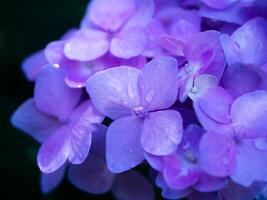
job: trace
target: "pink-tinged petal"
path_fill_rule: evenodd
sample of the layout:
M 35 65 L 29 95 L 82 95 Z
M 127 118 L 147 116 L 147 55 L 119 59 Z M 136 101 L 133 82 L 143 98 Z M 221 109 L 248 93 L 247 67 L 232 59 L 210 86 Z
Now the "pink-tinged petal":
M 142 27 L 144 28 L 149 24 L 152 19 L 154 12 L 155 7 L 154 2 L 153 0 L 134 0 L 136 6 L 136 10 L 134 14 L 128 21 L 125 25 L 124 28 L 128 29 L 129 28 L 139 26 L 137 27 Z
M 49 63 L 50 64 L 55 66 L 56 67 L 63 67 L 65 68 L 77 65 L 77 61 L 70 60 L 65 57 L 64 52 L 65 41 L 55 41 L 50 43 L 46 46 L 46 47 L 44 51 L 46 57 Z
M 109 47 L 109 43 L 108 34 L 104 32 L 99 30 L 87 29 L 80 29 L 73 34 L 71 38 L 70 38 L 65 42 L 64 53 L 66 57 L 73 60 L 84 61 L 88 61 L 93 60 L 102 56 L 108 51 Z
M 201 110 L 207 115 L 214 120 L 220 123 L 229 123 L 231 122 L 230 111 L 233 100 L 232 96 L 223 88 L 221 87 L 208 87 L 198 100 L 198 104 Z
M 193 101 L 197 101 L 209 87 L 213 87 L 218 85 L 218 80 L 215 76 L 208 74 L 202 74 L 198 76 L 194 79 L 194 81 L 193 86 L 188 94 L 188 95 Z
M 39 73 L 48 63 L 48 62 L 45 56 L 43 51 L 39 51 L 31 55 L 24 60 L 22 64 L 22 69 L 27 79 L 33 81 Z
M 202 0 L 204 3 L 212 8 L 219 9 L 224 9 L 236 2 L 239 0 L 222 0 L 218 1 L 214 0 Z
M 208 174 L 202 173 L 201 173 L 199 177 L 199 181 L 194 185 L 194 189 L 195 189 L 200 192 L 211 192 L 216 191 L 222 188 L 228 183 L 228 179 L 226 178 L 222 178 L 210 176 Z
M 236 166 L 235 170 L 231 173 L 231 179 L 238 184 L 248 187 L 252 185 L 253 182 L 258 181 L 266 182 L 267 180 L 267 173 L 266 169 L 267 161 L 267 151 L 264 151 L 259 149 L 254 146 L 254 140 L 242 140 L 240 144 L 237 145 L 236 150 Z
M 39 142 L 41 143 L 47 139 L 60 125 L 60 124 L 56 119 L 44 114 L 37 109 L 34 103 L 33 99 L 29 99 L 26 101 L 16 110 L 11 119 L 12 125 L 24 131 Z
M 145 156 L 146 160 L 149 164 L 150 166 L 156 170 L 161 172 L 163 171 L 164 163 L 164 157 L 160 156 L 156 156 L 145 152 Z
M 154 197 L 154 192 L 151 184 L 144 176 L 137 172 L 133 171 L 129 171 L 118 175 L 115 180 L 114 185 L 112 190 L 114 195 L 116 199 L 121 200 L 152 200 L 156 197 Z
M 183 41 L 180 40 L 173 36 L 165 34 L 163 34 L 159 36 L 160 44 L 162 47 L 163 48 L 168 51 L 173 55 L 176 55 L 183 56 L 183 49 L 184 45 Z
M 65 174 L 65 170 L 66 168 L 67 167 L 63 166 L 56 171 L 52 173 L 48 174 L 41 173 L 41 180 L 40 185 L 42 193 L 49 193 L 59 186 L 60 184 L 63 180 Z
M 144 28 L 136 27 L 131 27 L 133 28 L 124 29 L 117 34 L 116 34 L 114 38 L 112 38 L 110 46 L 110 50 L 111 54 L 117 57 L 122 58 L 128 59 L 129 58 L 141 55 L 144 51 L 147 45 L 148 41 L 148 36 Z
M 224 51 L 228 65 L 229 65 L 233 64 L 237 62 L 241 62 L 242 58 L 241 57 L 240 50 L 237 43 L 235 43 L 235 42 L 231 37 L 226 34 L 222 34 L 220 38 L 222 47 Z
M 86 192 L 94 194 L 102 194 L 107 192 L 111 189 L 114 182 L 115 176 L 115 175 L 111 173 L 108 169 L 106 165 L 105 159 L 97 156 L 98 155 L 89 155 L 88 159 L 82 164 L 80 165 L 71 165 L 68 172 L 68 178 L 71 183 L 76 187 Z
M 80 99 L 81 91 L 77 89 L 71 89 L 65 84 L 64 79 L 65 73 L 60 69 L 52 67 L 48 67 L 41 72 L 37 77 L 34 92 L 34 98 L 37 108 L 43 112 L 51 115 L 57 117 L 62 120 L 66 120 L 77 104 Z
M 262 136 L 266 136 L 267 134 L 267 92 L 265 91 L 255 91 L 243 95 L 235 100 L 232 106 L 231 110 L 232 122 L 234 129 L 239 136 L 248 138 Z
M 116 119 L 127 116 L 132 114 L 132 110 L 140 104 L 140 98 L 138 92 L 137 85 L 137 81 L 140 71 L 135 68 L 124 66 L 120 66 L 122 67 L 117 67 L 108 69 L 97 73 L 90 77 L 86 84 L 87 93 L 88 92 L 95 107 L 103 114 L 113 119 Z
M 142 128 L 142 122 L 139 118 L 132 116 L 128 117 L 124 117 L 115 121 L 109 126 L 107 134 L 106 147 L 106 154 L 107 164 L 110 171 L 114 173 L 118 173 L 126 171 L 136 166 L 141 163 L 144 159 L 144 151 L 141 144 L 140 139 L 141 132 Z
M 69 135 L 69 127 L 67 126 L 63 126 L 56 131 L 44 142 L 39 150 L 37 158 L 38 165 L 40 169 L 43 173 L 50 173 L 54 172 L 64 165 L 64 164 L 67 160 L 69 151 L 68 149 Z
M 158 176 L 156 178 L 156 185 L 162 189 L 162 193 L 161 194 L 164 198 L 169 199 L 178 199 L 183 198 L 187 196 L 191 193 L 191 189 L 188 188 L 184 190 L 179 190 L 171 189 L 167 184 L 162 174 L 158 174 Z
M 166 182 L 170 188 L 175 189 L 182 190 L 194 185 L 198 181 L 200 172 L 198 166 L 193 163 L 189 162 L 183 158 L 183 155 L 175 154 L 165 157 L 164 168 L 163 174 Z
M 236 153 L 234 140 L 230 137 L 225 135 L 212 132 L 207 132 L 209 133 L 204 134 L 200 142 L 199 149 L 199 163 L 201 168 L 208 174 L 213 176 L 224 177 L 229 175 L 232 173 L 235 166 L 236 158 Z
M 89 11 L 89 18 L 91 22 L 105 30 L 115 31 L 121 27 L 135 12 L 136 8 L 134 0 L 126 0 L 122 1 L 118 0 L 95 0 L 90 4 Z
M 143 105 L 150 111 L 153 110 L 170 108 L 168 107 L 175 103 L 177 97 L 178 87 L 177 81 L 178 83 L 177 75 L 178 71 L 177 67 L 177 63 L 175 59 L 171 57 L 164 57 L 157 59 L 155 59 L 146 64 L 142 70 L 138 82 L 138 86 Z
M 259 87 L 261 83 L 261 77 L 252 69 L 246 66 L 239 63 L 234 63 L 236 64 L 229 65 L 224 73 L 222 80 L 223 87 L 234 97 L 237 97 L 249 92 L 253 91 Z
M 212 31 L 207 31 L 198 33 L 193 36 L 188 42 L 184 49 L 184 54 L 189 64 L 193 69 L 193 71 L 200 72 L 204 72 L 215 76 L 219 79 L 220 79 L 223 73 L 225 67 L 225 63 L 226 63 L 224 54 L 223 50 L 221 46 L 220 37 L 220 33 L 216 31 L 210 30 Z
M 207 115 L 199 106 L 197 102 L 194 102 L 193 105 L 195 113 L 196 114 L 199 121 L 205 130 L 209 131 L 213 131 L 218 132 L 216 131 L 220 130 L 220 132 L 227 134 L 232 134 L 233 132 L 232 127 L 228 125 L 230 124 L 225 124 L 219 123 L 214 120 Z
M 149 117 L 144 119 L 144 126 L 142 132 L 142 139 L 141 137 L 142 144 L 146 152 L 150 153 L 154 155 L 168 155 L 172 153 L 176 150 L 178 145 L 181 141 L 182 137 L 183 127 L 181 115 L 177 111 L 169 110 L 164 111 L 160 111 L 149 113 Z
M 259 183 L 256 182 L 251 185 L 253 186 L 248 187 L 244 187 L 233 182 L 229 182 L 226 187 L 220 190 L 219 193 L 221 197 L 227 200 L 251 200 L 255 198 L 259 193 L 261 191 L 265 184 Z
M 232 39 L 236 42 L 240 49 L 240 54 L 241 52 L 243 62 L 247 64 L 261 65 L 266 63 L 267 61 L 267 21 L 263 18 L 254 18 L 246 23 L 235 31 L 231 36 Z

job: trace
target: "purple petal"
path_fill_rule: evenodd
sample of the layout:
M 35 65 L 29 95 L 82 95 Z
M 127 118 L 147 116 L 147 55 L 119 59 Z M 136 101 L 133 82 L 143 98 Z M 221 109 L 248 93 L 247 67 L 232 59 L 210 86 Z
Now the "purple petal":
M 177 74 L 178 72 L 177 67 L 177 63 L 175 59 L 171 57 L 163 57 L 158 59 L 155 59 L 146 64 L 142 70 L 138 81 L 138 85 L 141 98 L 142 96 L 143 105 L 149 110 L 165 109 L 171 106 L 176 101 L 178 89 L 178 83 Z
M 250 68 L 246 66 L 239 63 L 235 63 L 237 64 L 228 65 L 228 67 L 225 72 L 223 76 L 222 81 L 224 87 L 233 97 L 237 97 L 254 90 L 258 88 L 261 82 L 261 79 L 259 75 Z
M 204 112 L 210 117 L 214 120 L 220 123 L 229 123 L 231 122 L 230 111 L 233 100 L 232 96 L 230 96 L 226 90 L 220 87 L 208 87 L 202 95 L 198 100 L 198 104 L 200 108 Z
M 194 79 L 194 81 L 193 86 L 188 94 L 189 97 L 194 101 L 195 101 L 201 97 L 209 87 L 213 87 L 218 85 L 218 80 L 215 76 L 208 74 L 202 74 L 198 76 Z
M 261 65 L 266 63 L 267 61 L 267 21 L 263 18 L 254 18 L 246 23 L 235 31 L 232 35 L 231 38 L 236 42 L 240 49 L 240 54 L 241 52 L 243 62 L 249 64 Z
M 125 58 L 125 59 L 140 55 L 142 54 L 146 47 L 148 40 L 148 36 L 145 30 L 145 29 L 137 27 L 131 27 L 133 28 L 124 29 L 117 34 L 111 41 L 110 50 L 111 54 L 117 57 L 121 58 Z
M 199 168 L 193 163 L 189 162 L 183 158 L 183 155 L 175 154 L 172 155 L 165 158 L 165 165 L 164 170 L 163 172 L 166 183 L 168 184 L 170 188 L 175 189 L 182 190 L 187 188 L 193 185 L 198 181 L 199 177 Z
M 173 36 L 165 34 L 163 34 L 159 37 L 160 43 L 160 45 L 165 49 L 171 53 L 172 55 L 176 55 L 183 56 L 183 47 L 184 43 L 180 40 Z
M 43 51 L 39 51 L 31 55 L 24 60 L 22 64 L 22 69 L 27 79 L 32 81 L 35 80 L 35 79 L 38 74 L 45 66 L 48 62 L 45 56 Z
M 199 181 L 194 185 L 194 189 L 195 189 L 200 192 L 211 192 L 216 191 L 222 188 L 228 183 L 228 179 L 226 178 L 221 178 L 210 176 L 204 173 L 201 173 L 199 177 Z
M 68 151 L 69 153 L 68 146 L 68 141 L 69 137 L 68 136 L 69 132 L 69 128 L 68 126 L 64 126 L 60 128 L 55 132 L 44 142 L 39 150 L 37 158 L 38 165 L 40 169 L 43 173 L 50 173 L 54 172 L 60 168 L 66 161 L 68 157 Z
M 111 189 L 114 182 L 115 175 L 111 173 L 108 169 L 106 165 L 105 159 L 97 156 L 98 155 L 90 155 L 86 161 L 83 164 L 79 165 L 71 165 L 68 172 L 68 178 L 71 183 L 78 188 L 86 192 L 94 194 L 102 194 L 107 192 Z
M 136 27 L 146 27 L 152 19 L 152 15 L 153 17 L 155 7 L 154 2 L 153 0 L 134 0 L 136 7 L 136 11 L 132 17 L 131 17 L 125 25 L 124 28 L 129 29 L 127 28 Z
M 72 37 L 67 40 L 65 44 L 64 51 L 66 57 L 73 60 L 84 61 L 86 61 L 93 60 L 102 56 L 107 52 L 109 47 L 109 43 L 108 34 L 102 31 L 90 29 L 80 29 L 73 34 Z
M 111 68 L 97 73 L 90 77 L 86 84 L 86 88 L 91 98 L 93 103 L 98 110 L 103 114 L 113 119 L 116 119 L 127 116 L 132 114 L 132 110 L 140 104 L 140 100 L 137 87 L 137 82 L 138 76 L 140 71 L 135 68 L 124 66 L 120 66 L 122 67 Z
M 154 197 L 154 192 L 152 186 L 145 177 L 138 173 L 134 171 L 130 171 L 118 175 L 115 180 L 114 185 L 112 190 L 114 195 L 116 199 L 121 200 L 152 200 L 156 197 Z
M 24 131 L 35 139 L 39 142 L 41 143 L 47 139 L 60 125 L 60 123 L 55 119 L 47 115 L 46 115 L 38 110 L 35 105 L 33 99 L 29 99 L 26 101 L 16 110 L 11 119 L 12 125 Z
M 267 161 L 267 151 L 265 151 L 258 149 L 254 146 L 253 140 L 242 140 L 240 144 L 238 145 L 237 146 L 236 150 L 237 154 L 236 159 L 236 167 L 232 174 L 231 175 L 231 179 L 235 182 L 244 186 L 247 187 L 251 186 L 254 181 L 259 181 L 266 182 L 267 180 L 267 173 L 266 169 Z
M 202 0 L 204 3 L 213 8 L 218 9 L 224 9 L 231 5 L 232 4 L 238 1 L 239 0 L 222 0 L 218 1 L 214 0 Z
M 106 30 L 112 31 L 116 31 L 118 29 L 134 14 L 136 9 L 134 0 L 126 0 L 122 1 L 118 0 L 105 0 L 97 1 L 99 0 L 94 0 L 90 5 L 89 13 L 89 17 L 90 21 L 94 23 L 96 25 Z
M 181 141 L 182 137 L 182 130 L 183 128 L 181 115 L 177 111 L 168 110 L 164 111 L 160 111 L 149 113 L 149 117 L 144 120 L 144 126 L 142 132 L 142 136 L 141 140 L 144 148 L 148 153 L 155 155 L 168 155 L 172 153 L 176 150 L 177 146 Z
M 200 142 L 199 151 L 199 163 L 202 169 L 208 174 L 214 176 L 223 177 L 227 176 L 231 174 L 235 166 L 235 145 L 233 139 L 228 136 L 221 134 L 209 132 L 205 134 L 204 134 Z
M 52 67 L 48 67 L 41 72 L 38 76 L 36 80 L 35 88 L 34 93 L 34 98 L 37 108 L 46 113 L 59 118 L 60 119 L 64 120 L 68 117 L 75 107 L 80 99 L 81 91 L 77 89 L 72 89 L 67 86 L 64 81 L 64 73 L 62 70 Z
M 46 174 L 42 173 L 41 176 L 41 189 L 42 193 L 49 193 L 57 187 L 59 186 L 59 185 L 63 180 L 65 173 L 65 166 L 62 166 L 61 168 L 54 172 L 49 174 Z
M 219 191 L 220 196 L 228 200 L 250 200 L 255 198 L 259 193 L 265 184 L 258 183 L 256 182 L 250 187 L 244 187 L 233 182 L 229 182 L 229 183 L 226 187 Z
M 249 137 L 266 136 L 267 132 L 267 92 L 265 91 L 255 91 L 246 94 L 236 99 L 233 104 L 231 110 L 232 121 L 234 129 L 239 136 L 243 137 Z
M 136 166 L 141 163 L 144 159 L 144 152 L 140 140 L 140 136 L 142 128 L 142 122 L 139 118 L 132 116 L 128 117 L 124 117 L 115 121 L 109 126 L 107 134 L 107 140 L 106 144 L 107 152 L 106 156 L 107 158 L 107 164 L 110 170 L 114 173 L 119 173 L 130 169 Z
M 164 157 L 160 156 L 156 156 L 145 152 L 145 157 L 147 162 L 148 162 L 151 167 L 158 171 L 163 171 L 164 165 Z

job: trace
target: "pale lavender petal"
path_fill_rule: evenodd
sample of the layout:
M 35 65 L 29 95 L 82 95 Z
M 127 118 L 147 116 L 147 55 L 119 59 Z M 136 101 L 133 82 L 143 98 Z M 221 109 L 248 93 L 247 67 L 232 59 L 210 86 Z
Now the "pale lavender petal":
M 48 62 L 44 54 L 44 51 L 40 51 L 31 55 L 24 60 L 22 64 L 22 69 L 27 79 L 32 81 L 35 80 L 35 79 L 38 74 L 45 66 Z
M 222 34 L 220 38 L 222 47 L 224 51 L 228 65 L 229 65 L 233 64 L 237 62 L 241 62 L 242 60 L 240 52 L 240 50 L 237 43 L 235 43 L 235 42 L 231 37 L 226 34 Z
M 62 120 L 66 120 L 77 104 L 80 99 L 81 93 L 80 89 L 72 89 L 67 86 L 64 81 L 64 77 L 65 75 L 63 71 L 59 69 L 52 67 L 48 67 L 41 72 L 37 77 L 34 92 L 34 97 L 35 103 L 38 109 L 46 113 L 56 117 Z
M 246 23 L 235 31 L 231 36 L 232 39 L 236 42 L 240 49 L 240 54 L 241 52 L 243 62 L 247 64 L 264 65 L 267 61 L 267 21 L 263 18 L 254 18 Z
M 236 64 L 229 65 L 224 73 L 222 80 L 223 87 L 234 97 L 237 97 L 242 95 L 248 92 L 250 92 L 258 88 L 259 88 L 261 81 L 261 77 L 252 69 L 246 66 L 239 63 L 234 63 Z
M 133 28 L 124 29 L 117 34 L 116 34 L 114 38 L 111 39 L 110 50 L 111 54 L 117 57 L 121 58 L 125 58 L 125 59 L 141 55 L 144 51 L 147 45 L 148 41 L 148 36 L 144 28 L 136 27 L 131 27 Z
M 223 88 L 221 87 L 208 87 L 202 95 L 198 100 L 198 104 L 201 110 L 207 115 L 214 120 L 220 123 L 229 123 L 231 122 L 230 111 L 233 100 L 232 96 Z
M 127 172 L 120 174 L 117 176 L 112 190 L 114 195 L 116 199 L 121 200 L 152 200 L 156 197 L 154 197 L 154 192 L 152 186 L 144 176 L 143 176 L 139 173 L 132 170 L 132 171 Z
M 207 132 L 209 133 L 204 134 L 200 142 L 199 149 L 199 163 L 201 168 L 208 174 L 213 176 L 224 177 L 229 175 L 232 173 L 235 166 L 236 154 L 235 146 L 234 141 L 231 137 L 221 134 L 212 132 Z
M 209 87 L 213 87 L 218 85 L 218 80 L 215 76 L 208 74 L 202 74 L 198 76 L 194 79 L 194 81 L 193 86 L 188 94 L 189 97 L 194 101 L 198 100 Z
M 144 120 L 144 126 L 142 132 L 142 139 L 141 137 L 142 144 L 146 152 L 150 153 L 154 155 L 167 155 L 172 153 L 176 150 L 177 146 L 181 141 L 182 137 L 182 131 L 183 127 L 181 115 L 177 111 L 169 110 L 164 111 L 160 111 L 149 113 L 149 117 Z
M 136 7 L 136 11 L 132 17 L 131 17 L 125 25 L 124 28 L 128 29 L 129 28 L 138 26 L 139 27 L 146 27 L 152 19 L 152 15 L 153 17 L 155 7 L 154 2 L 153 0 L 134 0 Z
M 141 163 L 144 159 L 144 151 L 141 144 L 140 140 L 140 136 L 142 128 L 142 122 L 139 118 L 132 116 L 128 117 L 124 117 L 115 121 L 109 126 L 107 134 L 107 140 L 106 144 L 107 152 L 106 156 L 107 158 L 107 164 L 110 170 L 114 173 L 119 173 L 130 169 L 136 166 Z
M 72 37 L 67 40 L 65 44 L 64 51 L 66 57 L 73 60 L 84 61 L 86 61 L 93 60 L 102 56 L 108 51 L 109 47 L 109 43 L 108 34 L 104 32 L 99 30 L 87 29 L 80 29 L 73 34 Z
M 124 1 L 116 0 L 93 0 L 89 8 L 89 17 L 90 21 L 94 23 L 96 25 L 106 30 L 111 31 L 115 31 L 121 27 L 135 12 L 136 8 L 134 0 L 122 0 Z
M 98 155 L 90 155 L 86 161 L 83 164 L 79 165 L 71 165 L 68 172 L 68 178 L 71 183 L 78 188 L 86 192 L 94 194 L 102 194 L 107 192 L 111 189 L 114 182 L 115 176 L 115 175 L 111 173 L 108 169 L 106 165 L 105 159 L 97 156 Z
M 132 110 L 140 104 L 140 100 L 137 87 L 137 81 L 139 74 L 139 70 L 135 68 L 124 66 L 120 66 L 122 67 L 117 67 L 108 69 L 97 73 L 90 77 L 86 84 L 87 93 L 88 92 L 95 107 L 103 114 L 113 119 L 117 119 L 122 117 L 127 116 L 132 114 Z
M 54 172 L 60 168 L 67 161 L 69 149 L 68 151 L 68 144 L 69 136 L 68 138 L 69 132 L 69 127 L 67 126 L 63 126 L 56 131 L 44 142 L 39 150 L 37 157 L 38 166 L 43 173 L 50 173 Z
M 208 174 L 202 173 L 201 173 L 199 177 L 199 181 L 194 185 L 194 189 L 195 189 L 200 192 L 211 192 L 216 191 L 222 188 L 228 183 L 228 179 L 226 178 L 222 178 L 210 176 Z
M 143 105 L 149 110 L 165 109 L 171 106 L 176 101 L 178 89 L 178 82 L 177 75 L 178 71 L 177 67 L 177 63 L 175 59 L 171 57 L 164 57 L 157 59 L 155 59 L 146 64 L 142 70 L 138 82 L 138 86 L 140 93 L 141 98 L 142 96 Z
M 200 175 L 198 166 L 193 163 L 191 163 L 184 159 L 182 155 L 176 154 L 175 154 L 165 157 L 165 160 L 164 165 L 165 163 L 163 174 L 166 182 L 169 186 L 170 188 L 174 189 L 183 190 L 188 188 L 189 187 L 194 185 L 198 180 Z
M 237 145 L 236 150 L 236 166 L 235 170 L 231 173 L 231 179 L 235 182 L 246 187 L 247 187 L 251 186 L 254 181 L 259 181 L 266 182 L 267 180 L 267 173 L 266 169 L 267 161 L 267 151 L 262 150 L 255 147 L 253 142 L 255 141 L 253 140 L 242 140 L 240 144 Z
M 267 92 L 265 91 L 255 91 L 243 95 L 235 100 L 232 106 L 231 110 L 232 122 L 234 129 L 239 136 L 243 137 L 249 137 L 266 136 L 267 132 Z
M 63 166 L 62 167 L 58 169 L 58 170 L 54 172 L 49 174 L 46 174 L 42 173 L 41 176 L 41 180 L 40 185 L 42 193 L 50 193 L 52 191 L 57 187 L 58 187 L 63 180 L 65 174 L 65 170 L 66 168 L 67 167 Z
M 41 143 L 47 139 L 60 125 L 60 124 L 56 119 L 49 116 L 39 111 L 36 107 L 34 103 L 33 99 L 29 99 L 26 101 L 16 110 L 11 119 L 12 125 L 24 131 L 39 142 Z

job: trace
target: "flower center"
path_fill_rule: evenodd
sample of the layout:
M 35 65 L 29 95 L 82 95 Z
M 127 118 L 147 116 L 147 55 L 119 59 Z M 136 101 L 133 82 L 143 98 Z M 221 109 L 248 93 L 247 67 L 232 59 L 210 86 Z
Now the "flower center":
M 134 108 L 134 114 L 139 117 L 141 118 L 145 118 L 148 114 L 148 113 L 144 107 L 142 106 L 138 106 Z

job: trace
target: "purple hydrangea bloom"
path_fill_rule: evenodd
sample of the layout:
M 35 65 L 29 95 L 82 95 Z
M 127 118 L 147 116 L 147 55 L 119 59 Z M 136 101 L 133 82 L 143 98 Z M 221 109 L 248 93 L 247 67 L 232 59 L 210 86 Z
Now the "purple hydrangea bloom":
M 109 51 L 114 56 L 122 58 L 129 58 L 140 55 L 142 54 L 146 47 L 148 38 L 145 28 L 151 19 L 154 11 L 154 4 L 152 0 L 138 1 L 140 0 L 126 0 L 122 1 L 118 0 L 104 0 L 100 1 L 94 0 L 89 4 L 88 12 L 83 21 L 82 27 L 71 36 L 66 42 L 64 49 L 65 56 L 70 59 L 82 61 L 86 61 L 93 60 L 102 56 Z
M 177 62 L 172 57 L 164 57 L 166 58 L 156 59 L 146 64 L 142 70 L 126 66 L 123 66 L 102 71 L 92 76 L 88 81 L 86 87 L 88 92 L 92 99 L 93 103 L 99 111 L 110 118 L 115 120 L 109 127 L 107 135 L 107 163 L 112 172 L 121 172 L 129 169 L 141 163 L 144 159 L 144 150 L 155 155 L 166 155 L 175 151 L 177 146 L 180 142 L 182 137 L 182 120 L 180 115 L 177 111 L 171 110 L 167 110 L 176 100 L 178 88 L 177 71 Z
M 69 88 L 64 81 L 64 72 L 59 69 L 51 67 L 47 67 L 37 76 L 34 94 L 34 98 L 26 101 L 15 113 L 12 118 L 13 125 L 23 130 L 38 140 L 42 145 L 38 153 L 38 164 L 41 170 L 45 173 L 50 173 L 55 171 L 61 167 L 67 160 L 74 164 L 80 164 L 86 159 L 91 145 L 91 123 L 101 123 L 104 117 L 94 109 L 89 101 L 85 101 L 78 105 L 81 97 L 81 91 Z

